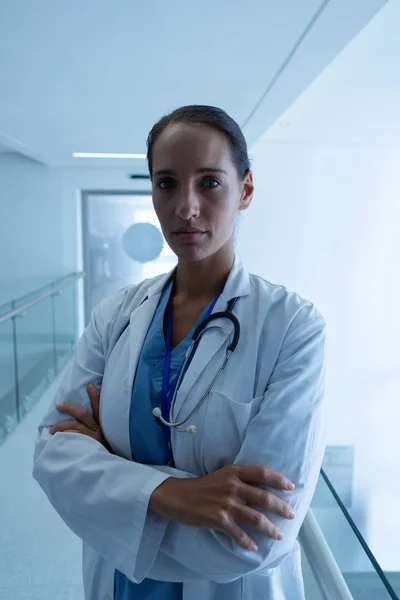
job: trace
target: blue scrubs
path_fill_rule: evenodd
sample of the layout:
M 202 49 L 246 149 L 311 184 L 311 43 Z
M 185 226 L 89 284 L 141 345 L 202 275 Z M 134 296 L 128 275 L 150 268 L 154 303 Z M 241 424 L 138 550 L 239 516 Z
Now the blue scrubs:
M 130 412 L 130 437 L 132 457 L 135 462 L 151 465 L 162 465 L 167 463 L 167 450 L 161 422 L 153 416 L 152 409 L 161 405 L 161 397 L 164 361 L 166 353 L 166 348 L 164 336 L 164 316 L 172 289 L 172 280 L 164 290 L 143 345 L 137 368 L 133 389 Z M 115 600 L 182 600 L 183 583 L 163 582 L 147 579 L 139 584 L 131 583 L 120 571 L 115 571 Z M 181 343 L 172 350 L 169 380 L 171 385 L 179 370 L 191 341 L 192 335 L 197 324 L 205 318 L 209 307 L 206 307 L 193 328 Z

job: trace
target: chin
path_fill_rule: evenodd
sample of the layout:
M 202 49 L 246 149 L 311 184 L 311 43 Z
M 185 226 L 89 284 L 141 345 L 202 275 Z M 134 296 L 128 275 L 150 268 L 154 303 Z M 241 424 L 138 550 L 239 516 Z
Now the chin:
M 172 250 L 177 257 L 179 262 L 193 262 L 200 261 L 210 256 L 213 252 L 205 248 L 201 248 L 197 245 L 193 244 L 187 244 L 183 245 L 175 244 L 170 246 Z
M 199 249 L 191 247 L 187 247 L 185 248 L 173 249 L 177 257 L 180 262 L 196 262 L 205 259 L 212 254 L 204 251 L 200 251 Z
M 226 243 L 216 247 L 212 244 L 210 239 L 202 241 L 204 243 L 188 242 L 183 243 L 173 238 L 171 239 L 166 239 L 168 244 L 180 262 L 198 262 L 220 254 L 224 255 L 226 251 L 229 251 L 229 241 Z
M 198 261 L 210 256 L 213 252 L 204 242 L 201 244 L 194 242 L 181 242 L 178 240 L 173 238 L 171 239 L 167 239 L 167 242 L 171 249 L 177 257 L 179 261 L 188 262 Z

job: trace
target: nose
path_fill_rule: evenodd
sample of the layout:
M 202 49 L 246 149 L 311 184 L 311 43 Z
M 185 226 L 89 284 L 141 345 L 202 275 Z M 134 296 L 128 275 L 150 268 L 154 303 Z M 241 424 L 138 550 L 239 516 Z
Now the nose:
M 200 213 L 200 206 L 199 199 L 194 189 L 190 188 L 182 189 L 182 190 L 177 199 L 176 215 L 181 219 L 185 221 L 188 221 L 192 219 L 196 219 Z

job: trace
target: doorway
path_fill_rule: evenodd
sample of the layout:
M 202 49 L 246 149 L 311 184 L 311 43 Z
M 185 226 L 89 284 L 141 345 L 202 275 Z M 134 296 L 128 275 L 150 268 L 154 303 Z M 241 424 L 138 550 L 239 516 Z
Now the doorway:
M 175 255 L 164 241 L 160 255 L 157 258 L 148 262 L 138 262 L 132 259 L 124 249 L 123 238 L 128 229 L 133 225 L 140 223 L 150 224 L 155 227 L 161 232 L 159 221 L 153 208 L 151 193 L 115 192 L 82 192 L 83 257 L 84 262 L 85 278 L 85 320 L 87 325 L 94 307 L 106 297 L 129 285 L 136 284 L 145 279 L 169 272 L 176 264 L 177 260 Z

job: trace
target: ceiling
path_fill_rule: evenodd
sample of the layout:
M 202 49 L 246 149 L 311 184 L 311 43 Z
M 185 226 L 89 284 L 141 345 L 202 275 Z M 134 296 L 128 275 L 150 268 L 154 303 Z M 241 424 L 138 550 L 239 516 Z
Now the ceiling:
M 116 166 L 115 161 L 80 160 L 72 158 L 72 152 L 144 153 L 147 134 L 153 123 L 170 109 L 189 103 L 218 105 L 225 109 L 241 124 L 250 145 L 254 144 L 285 110 L 385 4 L 385 0 L 348 1 L 344 0 L 247 0 L 204 0 L 190 3 L 185 0 L 148 0 L 144 2 L 121 0 L 112 3 L 107 0 L 40 0 L 1 0 L 0 5 L 0 56 L 7 58 L 0 63 L 0 144 L 49 165 Z M 118 160 L 118 167 L 132 162 Z
M 351 146 L 400 146 L 400 0 L 390 0 L 371 22 L 354 39 L 304 92 L 263 136 L 263 140 L 285 143 L 290 143 Z

